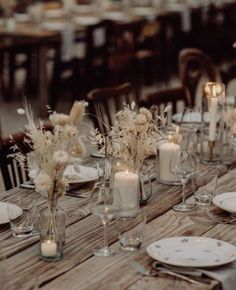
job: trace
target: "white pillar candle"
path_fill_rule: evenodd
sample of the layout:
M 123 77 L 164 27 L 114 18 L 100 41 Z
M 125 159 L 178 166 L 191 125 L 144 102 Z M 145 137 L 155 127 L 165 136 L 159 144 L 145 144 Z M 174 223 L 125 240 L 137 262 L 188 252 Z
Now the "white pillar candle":
M 119 196 L 121 208 L 126 209 L 130 209 L 137 208 L 139 205 L 139 178 L 137 174 L 133 172 L 126 170 L 127 171 L 122 171 L 115 173 L 114 178 L 115 189 L 115 194 L 119 194 Z
M 47 241 L 41 243 L 41 254 L 46 257 L 52 257 L 56 256 L 57 252 L 57 246 L 56 242 L 55 242 L 51 240 L 47 240 Z
M 210 102 L 210 115 L 209 132 L 209 141 L 215 141 L 216 137 L 216 133 L 217 117 L 217 107 L 218 99 L 215 97 L 211 97 Z
M 170 161 L 178 158 L 179 150 L 180 152 L 180 147 L 179 145 L 172 142 L 166 142 L 159 145 L 159 161 L 160 179 L 164 181 L 170 182 L 174 182 L 179 180 L 179 178 L 174 175 L 170 170 Z

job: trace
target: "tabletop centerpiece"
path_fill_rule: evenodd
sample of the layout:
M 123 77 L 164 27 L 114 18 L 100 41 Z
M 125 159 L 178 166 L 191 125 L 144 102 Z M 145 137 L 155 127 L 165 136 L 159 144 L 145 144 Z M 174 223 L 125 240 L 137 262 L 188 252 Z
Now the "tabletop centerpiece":
M 44 122 L 39 121 L 39 125 L 35 123 L 33 113 L 30 105 L 25 102 L 25 113 L 28 123 L 25 127 L 25 141 L 30 149 L 30 153 L 27 157 L 18 151 L 17 144 L 14 146 L 15 152 L 14 156 L 21 164 L 26 163 L 29 175 L 35 185 L 35 190 L 47 198 L 47 207 L 40 212 L 40 257 L 44 260 L 53 261 L 61 259 L 63 255 L 63 245 L 65 242 L 65 215 L 58 206 L 58 198 L 63 195 L 68 185 L 68 180 L 64 178 L 63 173 L 67 165 L 72 164 L 79 164 L 85 152 L 85 148 L 79 137 L 79 133 L 78 126 L 84 115 L 87 103 L 83 101 L 75 101 L 71 109 L 70 114 L 65 114 L 49 111 L 49 118 L 50 122 L 49 129 L 45 126 Z
M 113 160 L 112 181 L 115 187 L 119 188 L 120 193 L 125 207 L 134 208 L 138 206 L 140 201 L 145 201 L 150 196 L 150 192 L 148 193 L 144 191 L 144 187 L 142 181 L 142 168 L 146 158 L 151 155 L 156 155 L 156 142 L 160 135 L 160 131 L 151 111 L 144 107 L 137 109 L 134 101 L 130 104 L 125 104 L 122 110 L 119 111 L 115 116 L 115 122 L 113 127 L 109 128 L 107 136 L 105 136 L 96 129 L 91 131 L 91 137 L 92 141 L 100 146 L 102 152 L 106 152 Z M 164 115 L 157 118 L 161 119 L 165 119 Z M 129 189 L 127 193 L 127 188 Z

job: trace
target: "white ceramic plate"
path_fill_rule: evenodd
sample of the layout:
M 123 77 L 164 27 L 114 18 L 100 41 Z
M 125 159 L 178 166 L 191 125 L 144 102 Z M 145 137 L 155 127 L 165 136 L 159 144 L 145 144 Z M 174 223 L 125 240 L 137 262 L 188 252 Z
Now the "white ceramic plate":
M 27 13 L 14 13 L 14 17 L 17 22 L 29 22 L 30 20 L 30 15 Z
M 87 26 L 88 25 L 94 25 L 98 23 L 99 23 L 100 19 L 99 17 L 89 16 L 78 16 L 73 18 L 73 22 L 77 25 Z
M 98 179 L 98 176 L 97 169 L 93 168 L 94 167 L 78 166 L 78 169 L 72 165 L 68 165 L 65 170 L 64 172 L 64 176 L 68 181 L 70 184 L 75 183 L 82 183 L 87 182 L 94 181 Z
M 44 10 L 44 16 L 47 18 L 58 18 L 63 17 L 65 13 L 63 9 L 46 9 L 48 10 Z
M 109 20 L 118 21 L 122 21 L 127 22 L 125 21 L 130 21 L 131 18 L 126 14 L 122 12 L 118 11 L 107 11 L 109 12 L 105 12 L 103 15 L 104 18 Z
M 191 116 L 189 123 L 190 121 L 195 122 L 200 122 L 201 120 L 201 115 L 197 113 L 190 113 Z M 172 116 L 172 120 L 178 123 L 180 122 L 182 117 L 182 113 L 178 113 L 173 115 Z M 208 123 L 210 119 L 210 113 L 206 112 L 205 114 L 204 112 L 204 122 Z M 220 118 L 218 116 L 218 122 Z
M 131 14 L 138 16 L 148 17 L 150 16 L 154 16 L 155 14 L 155 10 L 153 8 L 147 7 L 134 7 L 136 8 L 131 8 L 130 10 Z
M 94 10 L 94 6 L 92 5 L 86 4 L 88 5 L 84 4 L 76 4 L 78 5 L 74 5 L 73 8 L 73 12 L 78 13 L 89 13 L 93 11 Z
M 212 201 L 215 206 L 220 208 L 231 213 L 236 214 L 236 192 L 227 192 L 218 195 L 214 197 Z
M 4 224 L 9 222 L 8 214 L 7 209 L 7 203 L 5 202 L 0 202 L 0 224 Z M 9 208 L 10 212 L 10 216 L 14 218 L 16 218 L 20 216 L 23 212 L 21 208 L 14 204 L 8 203 Z
M 183 267 L 214 267 L 226 264 L 236 260 L 236 247 L 228 243 L 218 240 L 209 238 L 201 237 L 190 237 L 185 236 L 181 237 L 176 237 L 159 240 L 154 242 L 147 247 L 147 253 L 154 259 L 166 264 Z
M 54 31 L 61 31 L 65 29 L 66 27 L 66 23 L 61 21 L 46 21 L 42 23 L 42 27 L 47 30 Z

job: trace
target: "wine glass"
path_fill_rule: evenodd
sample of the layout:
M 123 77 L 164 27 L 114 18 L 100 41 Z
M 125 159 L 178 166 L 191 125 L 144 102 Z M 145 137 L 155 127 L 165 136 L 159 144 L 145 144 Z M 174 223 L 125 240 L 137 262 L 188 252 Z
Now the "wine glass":
M 120 202 L 119 199 L 119 195 L 114 195 L 113 189 L 108 182 L 102 182 L 96 184 L 91 195 L 90 204 L 90 209 L 92 213 L 100 218 L 103 226 L 103 247 L 99 249 L 93 251 L 95 256 L 111 256 L 116 253 L 108 246 L 107 233 L 107 227 L 110 221 L 116 218 L 117 214 L 118 216 Z
M 197 154 L 197 149 L 198 147 L 193 145 L 200 143 L 199 139 L 200 135 L 200 131 L 202 127 L 202 117 L 201 110 L 199 107 L 195 106 L 186 106 L 184 110 L 181 117 L 180 124 L 183 127 L 188 129 L 189 131 L 189 149 L 195 158 L 196 158 Z
M 201 110 L 199 107 L 195 106 L 186 106 L 184 110 L 181 117 L 180 124 L 181 125 L 190 129 L 195 133 L 201 129 Z
M 173 152 L 172 157 L 170 163 L 170 171 L 176 176 L 180 178 L 182 186 L 182 202 L 179 204 L 174 206 L 173 209 L 176 211 L 184 212 L 191 211 L 193 207 L 193 205 L 188 205 L 186 202 L 186 194 L 185 190 L 186 184 L 189 179 L 195 172 L 196 168 L 196 164 L 195 160 L 191 154 L 188 151 L 179 149 Z

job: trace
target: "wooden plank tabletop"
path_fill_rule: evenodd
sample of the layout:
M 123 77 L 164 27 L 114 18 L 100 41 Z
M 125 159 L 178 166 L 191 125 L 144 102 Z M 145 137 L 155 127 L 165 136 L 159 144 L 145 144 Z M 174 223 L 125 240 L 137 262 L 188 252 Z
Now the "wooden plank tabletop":
M 152 260 L 146 253 L 146 246 L 152 242 L 164 238 L 178 236 L 202 236 L 216 238 L 236 245 L 235 225 L 231 224 L 218 224 L 205 214 L 210 208 L 202 209 L 200 208 L 189 214 L 177 213 L 171 209 L 173 205 L 181 201 L 181 186 L 169 186 L 160 184 L 155 180 L 153 184 L 153 195 L 147 204 L 143 207 L 147 215 L 147 223 L 143 245 L 139 251 L 133 252 L 120 251 L 115 220 L 110 223 L 108 231 L 109 244 L 119 253 L 112 257 L 93 257 L 92 250 L 102 242 L 102 227 L 98 218 L 89 213 L 89 193 L 87 198 L 80 198 L 65 196 L 61 198 L 60 204 L 67 212 L 66 244 L 64 250 L 64 258 L 56 262 L 49 262 L 41 261 L 38 255 L 39 239 L 37 235 L 25 239 L 15 238 L 11 236 L 9 225 L 0 225 L 0 256 L 4 258 L 0 265 L 0 272 L 4 269 L 0 278 L 5 279 L 16 289 L 28 290 L 32 288 L 31 282 L 37 277 L 39 287 L 44 290 L 85 289 L 108 289 L 127 289 L 131 290 L 152 289 L 163 289 L 220 289 L 220 282 L 207 278 L 201 278 L 202 285 L 194 285 L 179 279 L 164 275 L 156 277 L 145 277 L 137 273 L 130 265 L 131 260 L 135 260 L 147 267 L 151 267 Z M 1 200 L 9 200 L 14 201 L 14 195 L 21 194 L 26 206 L 35 198 L 37 203 L 41 203 L 42 197 L 32 190 L 15 188 L 9 191 L 1 193 Z M 217 169 L 220 175 L 217 192 L 236 191 L 236 179 L 226 172 L 226 168 L 223 166 Z M 215 173 L 217 167 L 202 166 L 201 173 L 202 177 L 211 175 Z M 191 182 L 187 187 L 187 195 L 191 197 L 193 190 Z M 46 205 L 41 204 L 39 209 Z

